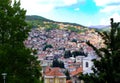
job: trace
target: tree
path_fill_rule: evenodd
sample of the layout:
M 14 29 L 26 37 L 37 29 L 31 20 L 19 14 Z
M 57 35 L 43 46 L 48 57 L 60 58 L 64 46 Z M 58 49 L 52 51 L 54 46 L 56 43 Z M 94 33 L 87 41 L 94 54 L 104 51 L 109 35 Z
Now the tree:
M 48 23 L 50 24 L 46 24 L 45 27 L 46 27 L 45 30 L 48 31 L 56 29 L 59 29 L 59 25 L 58 24 Z
M 86 54 L 82 51 L 73 51 L 72 54 L 74 57 L 79 56 L 87 56 L 87 54 Z
M 58 59 L 54 59 L 52 65 L 52 67 L 56 67 L 65 68 L 64 65 L 65 64 L 61 61 L 58 61 Z
M 71 51 L 70 50 L 66 50 L 68 51 L 65 51 L 64 56 L 64 58 L 67 58 L 72 57 Z
M 52 65 L 52 67 L 58 67 L 58 65 L 59 63 L 57 59 L 54 59 Z
M 77 39 L 72 39 L 71 43 L 72 42 L 73 42 L 77 43 Z
M 93 68 L 92 69 L 94 73 L 88 74 L 87 74 L 80 76 L 80 79 L 82 79 L 86 82 L 84 83 L 120 83 L 120 78 L 119 80 L 120 76 L 120 23 L 118 22 L 119 23 L 114 23 L 113 19 L 111 19 L 111 29 L 109 33 L 107 32 L 97 32 L 100 34 L 104 41 L 105 47 L 103 47 L 99 49 L 98 49 L 95 47 L 89 42 L 86 43 L 93 48 L 100 59 L 99 60 L 95 59 L 93 60 L 94 64 Z
M 61 60 L 59 63 L 59 67 L 61 68 L 65 68 L 64 65 L 64 64 Z
M 43 48 L 43 51 L 46 51 L 47 48 L 52 48 L 54 47 L 50 44 L 46 44 Z
M 27 25 L 25 21 L 25 17 L 26 11 L 24 9 L 20 8 L 20 1 L 14 1 L 13 6 L 12 4 L 12 0 L 0 0 L 0 83 L 3 83 L 3 80 L 1 74 L 2 73 L 6 72 L 7 73 L 7 77 L 6 79 L 7 83 L 37 83 L 39 81 L 40 73 L 41 68 L 39 64 L 39 61 L 37 61 L 37 57 L 33 56 L 32 54 L 32 50 L 29 49 L 25 47 L 24 43 L 23 43 L 24 41 L 27 37 L 30 30 L 30 29 Z
M 68 70 L 67 70 L 64 72 L 66 76 L 66 80 L 70 80 L 71 79 L 70 74 Z

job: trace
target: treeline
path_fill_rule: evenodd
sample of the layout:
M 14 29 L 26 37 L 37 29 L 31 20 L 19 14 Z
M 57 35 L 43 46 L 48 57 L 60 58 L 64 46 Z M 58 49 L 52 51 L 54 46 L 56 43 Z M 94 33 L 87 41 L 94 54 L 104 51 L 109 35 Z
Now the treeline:
M 64 65 L 64 63 L 63 62 L 58 60 L 59 59 L 54 59 L 52 65 L 52 67 L 56 67 L 65 68 Z
M 64 57 L 65 58 L 67 58 L 79 56 L 87 56 L 87 54 L 86 54 L 82 51 L 76 51 L 70 52 L 72 51 L 68 50 L 66 52 L 65 50 Z

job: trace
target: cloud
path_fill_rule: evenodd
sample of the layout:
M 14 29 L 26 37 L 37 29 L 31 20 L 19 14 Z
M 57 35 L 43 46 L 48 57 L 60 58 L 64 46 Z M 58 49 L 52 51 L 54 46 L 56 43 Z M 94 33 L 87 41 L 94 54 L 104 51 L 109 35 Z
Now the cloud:
M 94 0 L 94 2 L 95 2 L 97 6 L 106 6 L 112 4 L 112 5 L 116 5 L 116 3 L 120 3 L 120 0 Z
M 111 16 L 110 17 L 110 18 L 114 18 L 114 22 L 120 22 L 120 14 L 116 13 L 115 13 Z
M 69 6 L 76 4 L 79 2 L 83 2 L 85 0 L 20 0 L 21 2 L 21 7 L 27 10 L 27 14 L 39 14 L 41 11 L 41 13 L 45 13 L 53 11 L 55 8 Z M 13 1 L 15 0 L 11 0 Z
M 21 0 L 21 7 L 22 7 L 27 10 L 27 14 L 39 14 L 41 12 L 46 12 L 53 11 L 51 10 L 55 7 L 54 6 L 51 1 L 51 3 L 46 2 L 48 1 L 46 0 Z
M 75 4 L 79 1 L 77 0 L 63 0 L 63 2 L 65 6 L 67 6 Z M 61 0 L 61 1 L 62 1 L 62 0 Z
M 114 22 L 120 22 L 120 14 L 118 13 L 114 13 L 110 16 L 107 17 L 109 18 L 102 18 L 100 21 L 100 25 L 110 25 L 110 18 L 113 18 L 114 20 Z
M 39 2 L 36 2 L 43 5 L 47 5 L 50 4 L 54 6 L 54 7 L 63 6 L 68 6 L 74 4 L 75 4 L 79 1 L 77 0 L 36 0 Z
M 115 12 L 120 12 L 120 5 L 116 5 L 118 6 L 107 6 L 101 9 L 100 8 L 100 12 L 107 13 L 112 12 L 110 13 Z
M 116 2 L 108 4 L 109 6 L 120 5 L 120 2 Z
M 95 0 L 93 1 L 97 4 L 95 5 L 101 7 L 100 12 L 103 13 L 111 13 L 120 12 L 119 8 L 120 10 L 120 0 Z

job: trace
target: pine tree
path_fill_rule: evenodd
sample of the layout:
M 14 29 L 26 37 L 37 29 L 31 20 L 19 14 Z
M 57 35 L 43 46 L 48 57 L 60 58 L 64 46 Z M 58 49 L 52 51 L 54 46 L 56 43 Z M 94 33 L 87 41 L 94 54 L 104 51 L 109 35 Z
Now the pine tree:
M 92 69 L 94 73 L 81 75 L 80 78 L 81 79 L 83 79 L 85 83 L 120 83 L 120 23 L 118 22 L 119 23 L 114 23 L 113 19 L 111 19 L 111 28 L 110 32 L 97 32 L 100 34 L 104 41 L 105 47 L 103 47 L 99 49 L 98 49 L 93 45 L 89 42 L 86 43 L 93 48 L 96 52 L 96 53 L 100 59 L 101 60 L 94 59 L 93 61 L 94 65 Z
M 30 54 L 32 54 L 32 50 L 29 49 L 25 47 L 24 42 L 24 40 L 28 37 L 28 33 L 30 30 L 30 29 L 27 25 L 25 21 L 25 17 L 26 11 L 24 9 L 20 8 L 20 1 L 16 2 L 18 1 L 15 0 L 12 6 L 12 0 L 0 0 L 0 83 L 3 83 L 3 79 L 1 74 L 5 72 L 7 73 L 6 79 L 7 83 L 37 83 L 39 80 L 40 75 L 40 71 L 41 69 L 39 65 L 39 61 L 37 61 L 37 57 L 36 57 Z

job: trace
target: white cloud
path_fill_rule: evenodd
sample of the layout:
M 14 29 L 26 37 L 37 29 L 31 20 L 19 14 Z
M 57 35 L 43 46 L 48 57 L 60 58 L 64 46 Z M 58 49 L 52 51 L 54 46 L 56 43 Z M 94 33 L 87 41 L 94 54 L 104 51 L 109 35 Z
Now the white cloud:
M 104 6 L 117 3 L 120 3 L 120 0 L 94 0 L 94 2 L 95 2 L 97 6 Z
M 75 4 L 79 1 L 77 0 L 63 0 L 63 3 L 63 4 L 68 6 L 74 4 Z M 61 0 L 61 1 L 62 1 L 62 0 Z
M 21 7 L 22 7 L 27 10 L 27 14 L 39 14 L 41 12 L 47 12 L 51 11 L 54 7 L 55 6 L 51 4 L 44 1 L 48 1 L 46 0 L 28 0 L 30 1 L 26 0 L 21 0 Z
M 27 14 L 39 14 L 41 12 L 42 13 L 49 12 L 53 10 L 58 7 L 70 6 L 79 2 L 85 1 L 83 0 L 20 0 L 21 2 L 21 7 L 27 10 Z M 15 0 L 11 0 L 13 1 Z
M 68 6 L 74 4 L 75 4 L 79 1 L 77 0 L 37 0 L 37 3 L 40 4 L 46 5 L 50 4 L 54 6 L 55 7 L 61 6 L 59 7 L 64 6 Z
M 120 12 L 120 0 L 95 0 L 93 1 L 97 4 L 95 5 L 101 7 L 100 12 L 101 13 L 106 13 L 111 14 L 116 12 Z
M 120 22 L 120 14 L 116 13 L 113 13 L 112 15 L 107 18 L 102 18 L 100 21 L 100 25 L 110 25 L 110 18 L 113 18 L 114 20 L 114 22 Z
M 109 17 L 114 19 L 114 22 L 120 22 L 120 14 L 116 13 L 115 13 L 111 16 Z
M 101 9 L 100 12 L 108 13 L 107 12 L 109 13 L 110 11 L 111 13 L 114 12 L 119 12 L 120 10 L 120 5 L 116 6 L 107 6 Z

